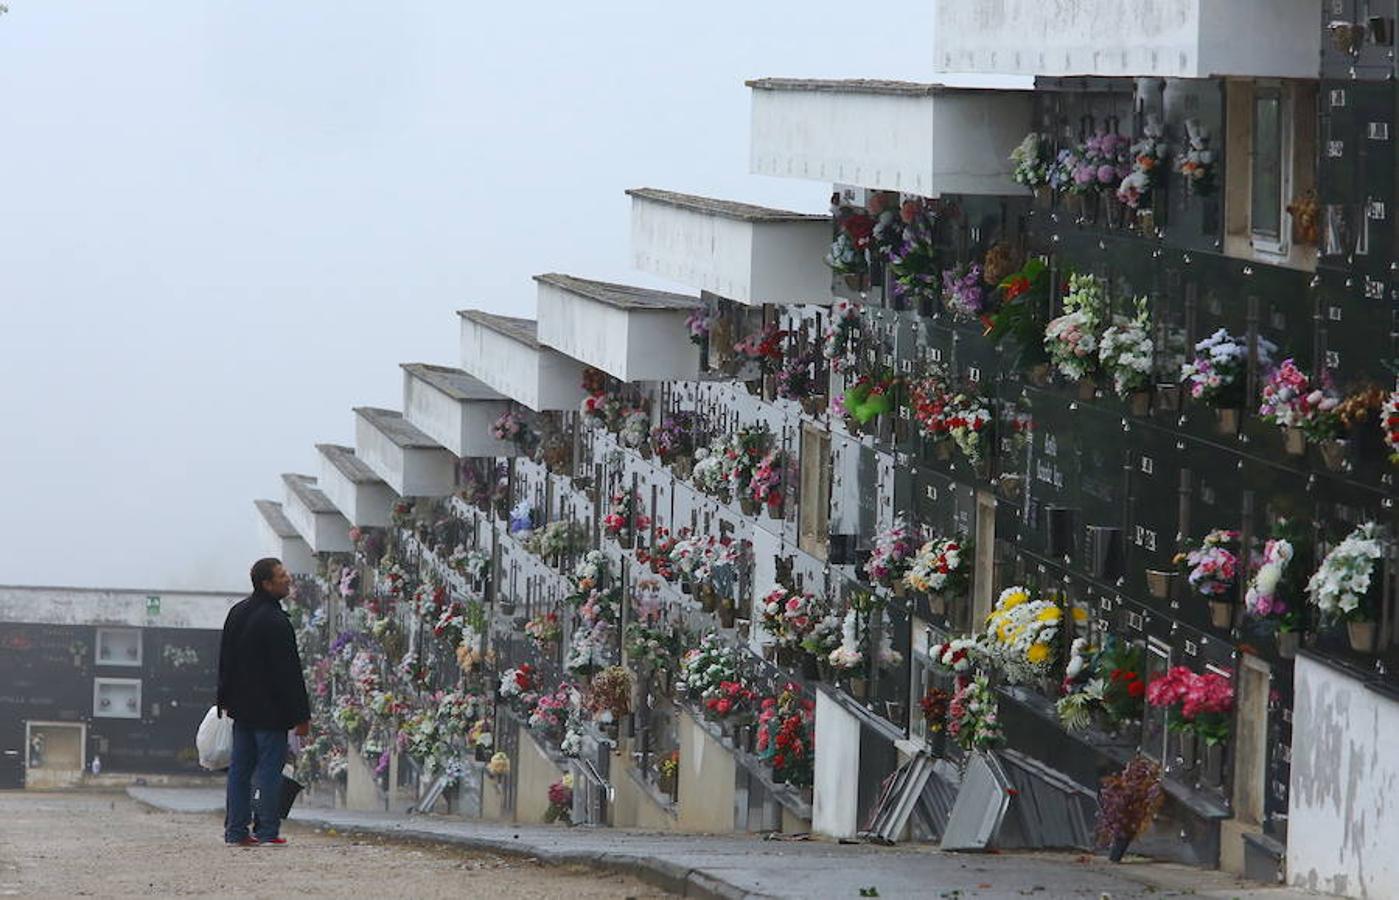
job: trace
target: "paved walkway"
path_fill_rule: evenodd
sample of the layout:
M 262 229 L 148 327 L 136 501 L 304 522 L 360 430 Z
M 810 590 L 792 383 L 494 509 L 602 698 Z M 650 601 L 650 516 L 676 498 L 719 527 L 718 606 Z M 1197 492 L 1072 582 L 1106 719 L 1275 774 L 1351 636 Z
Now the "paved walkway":
M 684 896 L 737 898 L 760 897 L 859 897 L 862 889 L 875 888 L 879 897 L 962 898 L 1074 897 L 1151 898 L 1186 896 L 1213 898 L 1296 898 L 1310 895 L 1279 887 L 1264 887 L 1217 872 L 1143 861 L 1114 866 L 1100 857 L 1042 853 L 953 854 L 917 844 L 890 848 L 825 841 L 766 841 L 757 836 L 693 836 L 611 829 L 496 823 L 442 816 L 417 816 L 320 808 L 294 808 L 290 821 L 313 827 L 442 842 L 506 854 L 531 856 L 549 864 L 582 864 L 624 871 Z M 206 789 L 134 787 L 127 790 L 134 799 L 162 810 L 187 813 L 223 813 L 222 791 Z

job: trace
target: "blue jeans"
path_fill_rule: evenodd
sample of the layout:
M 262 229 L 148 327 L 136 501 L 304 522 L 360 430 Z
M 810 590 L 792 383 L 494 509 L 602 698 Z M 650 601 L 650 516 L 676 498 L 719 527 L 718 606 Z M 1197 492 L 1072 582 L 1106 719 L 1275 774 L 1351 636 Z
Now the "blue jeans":
M 281 773 L 287 757 L 288 741 L 286 730 L 263 730 L 246 727 L 234 721 L 232 750 L 227 782 L 225 836 L 226 842 L 238 842 L 248 837 L 248 826 L 253 813 L 252 790 L 256 788 L 258 795 L 256 806 L 258 841 L 269 841 L 279 836 Z

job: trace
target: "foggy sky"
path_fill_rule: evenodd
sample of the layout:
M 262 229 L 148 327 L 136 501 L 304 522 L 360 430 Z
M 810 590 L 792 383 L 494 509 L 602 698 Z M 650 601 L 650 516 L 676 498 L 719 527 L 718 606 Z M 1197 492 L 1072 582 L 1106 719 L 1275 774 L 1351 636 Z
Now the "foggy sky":
M 352 405 L 401 406 L 401 362 L 459 363 L 457 308 L 534 316 L 534 273 L 549 271 L 660 285 L 628 268 L 628 188 L 644 185 L 821 212 L 829 192 L 822 184 L 747 175 L 749 100 L 743 79 L 766 76 L 888 77 L 931 81 L 931 3 L 874 8 L 822 0 L 711 0 L 705 3 L 605 2 L 585 4 L 227 0 L 10 0 L 0 26 L 0 583 L 184 589 L 241 589 L 257 547 L 253 498 L 282 499 L 281 472 L 318 472 L 314 442 L 353 443 Z

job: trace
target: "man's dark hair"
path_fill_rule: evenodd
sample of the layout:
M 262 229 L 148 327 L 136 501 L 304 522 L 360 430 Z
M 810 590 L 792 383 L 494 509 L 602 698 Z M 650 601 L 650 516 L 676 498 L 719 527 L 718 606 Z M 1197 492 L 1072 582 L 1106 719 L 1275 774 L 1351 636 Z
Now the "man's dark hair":
M 251 582 L 255 590 L 261 589 L 264 582 L 273 578 L 277 567 L 283 565 L 278 558 L 261 558 L 252 565 L 250 572 Z

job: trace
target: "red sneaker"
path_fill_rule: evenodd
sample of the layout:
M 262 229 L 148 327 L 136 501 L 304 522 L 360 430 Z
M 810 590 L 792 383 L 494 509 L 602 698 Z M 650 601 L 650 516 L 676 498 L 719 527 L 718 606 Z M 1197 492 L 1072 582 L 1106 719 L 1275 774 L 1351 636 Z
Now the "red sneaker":
M 273 839 L 265 841 L 261 841 L 260 843 L 265 846 L 281 846 L 287 844 L 287 840 L 283 837 L 278 837 Z

